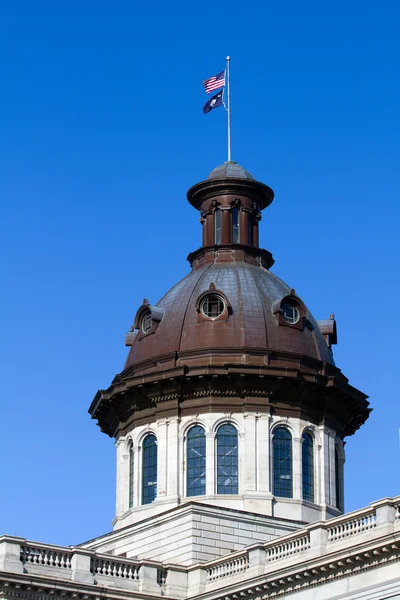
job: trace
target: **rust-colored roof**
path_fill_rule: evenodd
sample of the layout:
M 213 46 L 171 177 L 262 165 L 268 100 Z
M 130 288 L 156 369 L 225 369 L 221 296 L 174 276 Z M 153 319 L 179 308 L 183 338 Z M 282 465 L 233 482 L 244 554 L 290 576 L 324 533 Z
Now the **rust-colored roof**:
M 164 310 L 163 318 L 153 334 L 135 339 L 126 363 L 126 367 L 137 364 L 152 358 L 156 370 L 157 357 L 173 352 L 179 354 L 194 350 L 218 349 L 218 353 L 224 349 L 228 352 L 233 348 L 240 348 L 301 354 L 324 362 L 333 363 L 333 357 L 313 316 L 307 311 L 306 324 L 303 330 L 280 325 L 273 311 L 273 304 L 291 293 L 290 287 L 265 268 L 243 262 L 213 263 L 193 271 L 167 292 L 156 305 Z M 232 313 L 227 321 L 204 320 L 199 324 L 196 303 L 199 296 L 206 291 L 212 283 L 226 296 L 232 306 Z M 199 355 L 199 360 L 203 365 L 205 360 L 211 365 L 212 358 Z

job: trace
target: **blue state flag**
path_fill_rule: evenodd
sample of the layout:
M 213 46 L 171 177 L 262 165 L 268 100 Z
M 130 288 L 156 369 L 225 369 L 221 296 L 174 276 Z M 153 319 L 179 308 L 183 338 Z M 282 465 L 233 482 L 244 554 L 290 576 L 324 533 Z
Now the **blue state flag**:
M 209 99 L 206 103 L 203 108 L 203 111 L 205 114 L 218 107 L 223 105 L 223 90 L 222 90 Z

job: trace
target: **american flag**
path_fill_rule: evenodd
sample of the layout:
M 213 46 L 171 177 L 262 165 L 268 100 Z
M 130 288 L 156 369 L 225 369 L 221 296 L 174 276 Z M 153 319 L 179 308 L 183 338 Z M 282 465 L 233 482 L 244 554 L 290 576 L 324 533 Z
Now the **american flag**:
M 206 93 L 211 93 L 211 91 L 218 89 L 225 86 L 225 70 L 220 73 L 204 81 L 203 82 L 203 83 Z

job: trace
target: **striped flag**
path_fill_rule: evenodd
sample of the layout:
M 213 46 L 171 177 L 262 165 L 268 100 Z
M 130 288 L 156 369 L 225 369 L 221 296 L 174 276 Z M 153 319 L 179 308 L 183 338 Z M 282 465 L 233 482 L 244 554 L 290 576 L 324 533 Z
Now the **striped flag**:
M 211 93 L 213 91 L 225 86 L 225 70 L 220 73 L 204 81 L 203 82 L 204 87 L 207 94 Z

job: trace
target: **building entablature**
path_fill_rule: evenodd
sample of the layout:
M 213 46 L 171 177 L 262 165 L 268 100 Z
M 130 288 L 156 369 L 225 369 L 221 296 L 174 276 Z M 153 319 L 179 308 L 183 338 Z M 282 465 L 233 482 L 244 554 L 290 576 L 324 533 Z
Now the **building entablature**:
M 204 353 L 204 362 L 202 366 L 201 351 L 167 356 L 158 371 L 146 373 L 146 365 L 130 367 L 115 378 L 108 390 L 100 390 L 95 397 L 90 408 L 91 417 L 97 419 L 103 432 L 115 437 L 130 430 L 133 423 L 138 424 L 164 416 L 178 416 L 193 411 L 224 410 L 228 403 L 234 413 L 249 410 L 308 418 L 316 423 L 325 422 L 336 428 L 340 437 L 353 434 L 366 419 L 370 411 L 365 395 L 349 385 L 348 381 L 336 367 L 300 355 L 242 349 L 240 357 L 237 350 L 231 348 L 230 357 L 226 350 L 210 349 L 208 354 Z

